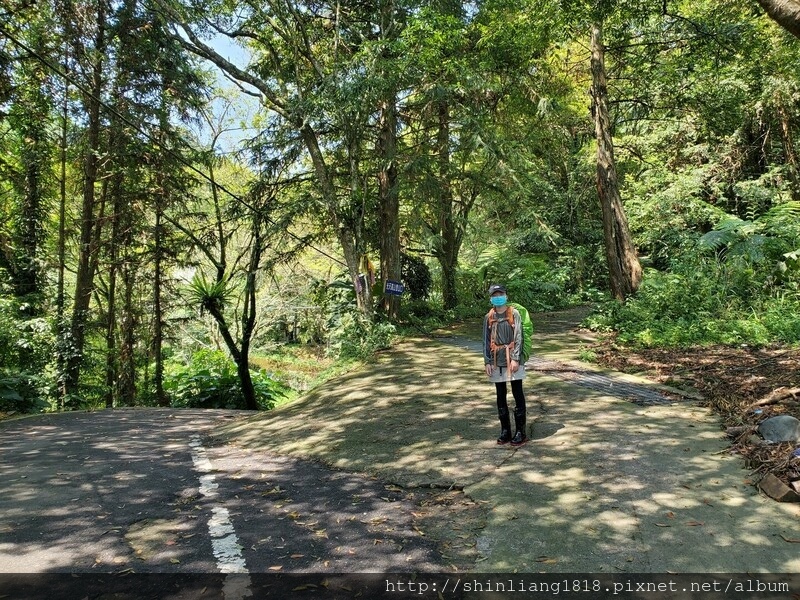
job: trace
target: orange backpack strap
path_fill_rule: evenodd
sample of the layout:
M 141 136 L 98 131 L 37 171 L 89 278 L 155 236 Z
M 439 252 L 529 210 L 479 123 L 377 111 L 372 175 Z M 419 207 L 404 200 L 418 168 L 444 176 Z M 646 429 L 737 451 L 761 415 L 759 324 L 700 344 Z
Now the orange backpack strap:
M 511 342 L 507 344 L 498 344 L 496 338 L 496 330 L 495 326 L 500 319 L 497 314 L 496 308 L 492 308 L 489 312 L 488 317 L 488 322 L 490 341 L 490 347 L 494 360 L 494 366 L 497 367 L 497 351 L 501 349 L 505 349 L 506 355 L 506 367 L 510 381 L 511 375 L 510 367 L 511 365 L 511 352 L 516 344 L 513 338 Z M 514 324 L 513 308 L 509 306 L 505 312 L 505 316 L 513 330 Z

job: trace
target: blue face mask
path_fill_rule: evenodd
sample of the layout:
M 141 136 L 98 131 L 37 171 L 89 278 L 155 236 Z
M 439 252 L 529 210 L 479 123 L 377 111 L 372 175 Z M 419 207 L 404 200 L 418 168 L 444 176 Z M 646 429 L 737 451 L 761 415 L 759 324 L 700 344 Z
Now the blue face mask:
M 506 304 L 507 300 L 507 296 L 503 295 L 501 296 L 494 296 L 490 297 L 491 304 L 494 306 L 498 307 L 503 306 Z

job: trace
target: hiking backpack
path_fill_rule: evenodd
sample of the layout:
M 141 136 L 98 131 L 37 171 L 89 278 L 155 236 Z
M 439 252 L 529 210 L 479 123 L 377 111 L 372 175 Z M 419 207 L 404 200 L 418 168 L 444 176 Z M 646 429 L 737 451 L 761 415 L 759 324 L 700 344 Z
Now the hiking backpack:
M 520 355 L 520 363 L 525 364 L 530 356 L 532 344 L 533 325 L 527 309 L 523 306 L 517 303 L 508 303 L 507 307 L 518 310 L 522 326 L 522 347 Z M 495 346 L 494 339 L 494 332 L 493 327 L 498 320 L 495 309 L 493 308 L 489 311 L 488 318 L 488 324 L 490 335 L 491 350 L 494 352 L 499 348 Z M 514 328 L 514 320 L 513 311 L 506 310 L 507 318 L 510 325 Z M 513 341 L 511 345 L 513 348 Z

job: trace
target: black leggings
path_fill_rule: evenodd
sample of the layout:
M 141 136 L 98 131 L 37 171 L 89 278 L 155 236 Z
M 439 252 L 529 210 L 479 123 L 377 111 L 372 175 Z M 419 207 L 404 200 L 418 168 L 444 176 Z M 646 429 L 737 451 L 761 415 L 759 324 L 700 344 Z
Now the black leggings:
M 515 413 L 520 414 L 525 414 L 526 408 L 526 402 L 523 389 L 523 380 L 512 380 L 511 385 L 512 393 L 516 404 L 515 409 Z M 508 409 L 507 398 L 507 382 L 496 382 L 497 405 L 498 409 Z

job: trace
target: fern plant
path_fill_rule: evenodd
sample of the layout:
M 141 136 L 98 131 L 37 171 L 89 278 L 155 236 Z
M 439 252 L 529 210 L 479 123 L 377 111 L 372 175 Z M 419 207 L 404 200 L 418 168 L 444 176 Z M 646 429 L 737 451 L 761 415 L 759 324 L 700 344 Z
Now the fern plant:
M 221 313 L 230 297 L 231 293 L 227 286 L 227 280 L 223 279 L 219 281 L 212 281 L 206 278 L 204 274 L 200 273 L 196 273 L 191 282 L 188 289 L 190 297 L 193 303 L 201 306 L 201 312 Z
M 701 249 L 717 252 L 721 257 L 728 259 L 742 259 L 751 264 L 758 264 L 770 259 L 777 262 L 794 248 L 800 245 L 800 227 L 797 222 L 800 215 L 800 202 L 793 201 L 775 206 L 762 216 L 753 220 L 746 220 L 727 214 L 723 215 L 715 228 L 701 237 L 698 244 Z

